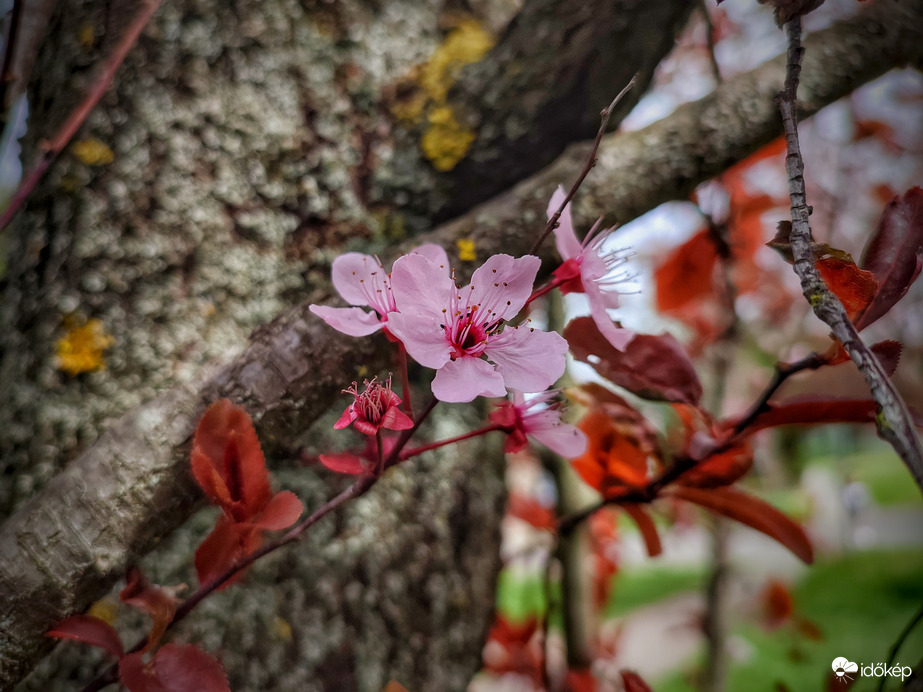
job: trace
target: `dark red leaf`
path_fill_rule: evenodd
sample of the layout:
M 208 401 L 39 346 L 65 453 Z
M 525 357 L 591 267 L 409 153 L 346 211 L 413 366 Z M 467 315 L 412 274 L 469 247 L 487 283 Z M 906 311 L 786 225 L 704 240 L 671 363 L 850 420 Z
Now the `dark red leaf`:
M 761 594 L 761 598 L 765 619 L 767 626 L 773 629 L 777 628 L 790 619 L 794 612 L 794 601 L 787 587 L 777 579 L 770 579 Z
M 871 303 L 878 289 L 878 282 L 871 272 L 860 269 L 851 259 L 847 260 L 837 257 L 823 257 L 815 262 L 815 267 L 827 286 L 839 299 L 843 305 L 849 318 L 854 321 Z
M 636 673 L 628 670 L 623 670 L 619 672 L 622 679 L 622 685 L 625 692 L 653 692 L 649 685 Z
M 272 495 L 264 457 L 249 414 L 225 398 L 214 403 L 206 410 L 195 433 L 191 462 L 193 474 L 198 484 L 211 501 L 219 505 L 231 516 L 238 521 L 250 519 L 265 508 Z
M 896 197 L 888 203 L 878 223 L 878 227 L 863 252 L 861 267 L 873 273 L 879 284 L 879 288 L 872 302 L 856 322 L 857 328 L 862 329 L 875 321 L 890 310 L 903 296 L 920 273 L 923 248 L 923 189 L 914 186 L 901 197 Z
M 643 398 L 655 400 L 688 403 L 696 406 L 702 394 L 702 387 L 691 362 L 681 344 L 668 334 L 660 335 L 637 334 L 622 352 L 615 349 L 599 331 L 591 317 L 580 317 L 570 322 L 564 333 L 574 357 L 593 366 L 600 374 L 620 386 Z
M 871 348 L 888 375 L 892 376 L 898 367 L 903 348 L 901 343 L 895 340 L 887 340 L 874 344 Z M 850 361 L 850 356 L 838 341 L 833 344 L 824 357 L 827 365 L 835 365 Z
M 765 428 L 783 425 L 829 423 L 863 423 L 874 422 L 878 404 L 871 400 L 808 398 L 799 398 L 776 404 L 769 404 L 768 409 L 759 414 L 747 428 L 746 432 L 751 433 Z
M 737 481 L 749 471 L 753 463 L 753 452 L 748 442 L 741 442 L 725 450 L 708 456 L 682 475 L 677 482 L 682 485 L 704 488 L 715 488 L 729 485 Z
M 794 522 L 785 515 L 767 503 L 755 497 L 731 488 L 719 488 L 707 490 L 680 486 L 675 486 L 670 489 L 671 494 L 751 527 L 778 541 L 808 565 L 813 562 L 813 549 L 802 527 Z
M 657 310 L 666 314 L 673 314 L 687 310 L 691 304 L 711 295 L 714 290 L 713 272 L 718 255 L 714 242 L 710 238 L 709 231 L 705 229 L 697 233 L 670 255 L 665 262 L 656 269 L 654 277 L 657 288 Z
M 179 601 L 172 589 L 166 589 L 149 583 L 137 567 L 129 567 L 126 577 L 126 585 L 119 595 L 121 601 L 146 612 L 154 623 L 143 651 L 146 652 L 155 649 L 166 629 L 172 619 Z
M 644 540 L 647 551 L 650 557 L 654 557 L 658 555 L 662 552 L 662 545 L 655 524 L 645 509 L 640 505 L 627 503 L 621 506 L 636 523 Z
M 236 523 L 222 514 L 211 534 L 200 544 L 195 554 L 195 565 L 200 584 L 208 584 L 226 573 L 237 560 L 244 557 L 258 548 L 261 543 L 261 531 L 252 525 Z M 225 588 L 241 579 L 244 573 L 239 573 L 220 588 Z
M 151 662 L 146 664 L 143 659 L 143 654 L 139 652 L 124 656 L 119 663 L 119 676 L 122 683 L 130 692 L 174 692 L 161 684 Z
M 103 649 L 117 658 L 121 658 L 124 654 L 124 650 L 118 634 L 110 624 L 98 618 L 88 615 L 74 615 L 63 620 L 46 632 L 45 636 L 71 639 L 92 645 Z
M 171 692 L 229 692 L 228 681 L 224 670 L 217 660 L 194 645 L 181 645 L 170 643 L 163 646 L 157 653 L 153 661 L 153 668 L 164 687 Z
M 253 525 L 261 529 L 268 530 L 281 530 L 289 527 L 299 519 L 304 509 L 303 503 L 292 491 L 282 491 L 273 496 Z
M 565 692 L 596 692 L 597 688 L 597 684 L 595 679 L 589 669 L 569 669 L 565 678 L 564 685 Z
M 360 475 L 367 472 L 368 462 L 364 459 L 353 454 L 345 453 L 337 454 L 323 454 L 319 455 L 319 460 L 326 468 L 337 473 L 342 473 L 354 475 Z

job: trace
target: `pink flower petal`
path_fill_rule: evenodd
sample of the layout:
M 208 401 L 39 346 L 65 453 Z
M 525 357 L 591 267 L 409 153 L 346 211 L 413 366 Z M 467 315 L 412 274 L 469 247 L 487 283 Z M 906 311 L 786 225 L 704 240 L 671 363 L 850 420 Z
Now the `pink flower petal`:
M 496 312 L 496 319 L 510 319 L 520 311 L 531 294 L 536 275 L 541 263 L 539 258 L 531 255 L 515 258 L 505 254 L 492 255 L 473 275 L 468 289 L 461 289 L 462 298 L 467 300 L 469 305 L 481 304 L 483 310 L 490 310 Z
M 615 349 L 622 351 L 625 349 L 635 336 L 634 332 L 628 329 L 618 327 L 609 316 L 605 308 L 600 306 L 598 303 L 590 302 L 591 315 L 600 332 Z
M 376 312 L 367 312 L 358 307 L 344 308 L 338 308 L 313 304 L 309 308 L 311 312 L 321 318 L 330 326 L 344 334 L 356 337 L 366 336 L 382 329 L 382 323 L 379 316 Z
M 486 351 L 488 357 L 498 365 L 505 384 L 509 388 L 527 392 L 542 391 L 551 385 L 563 374 L 566 365 L 567 341 L 555 332 L 534 331 L 525 324 L 516 328 L 508 327 L 498 336 L 491 340 Z
M 409 355 L 420 364 L 432 368 L 440 368 L 449 360 L 453 350 L 446 338 L 445 331 L 430 317 L 413 313 L 392 313 L 388 322 L 388 328 L 391 334 L 403 343 Z
M 559 411 L 546 410 L 527 415 L 524 419 L 524 426 L 527 434 L 531 436 L 554 452 L 565 458 L 576 458 L 585 452 L 587 445 L 587 439 L 585 434 L 574 426 L 561 422 Z
M 338 454 L 323 454 L 319 455 L 319 460 L 325 467 L 334 472 L 355 475 L 364 474 L 366 471 L 367 461 L 355 455 L 347 453 L 342 453 Z
M 413 253 L 402 257 L 395 262 L 391 277 L 392 291 L 397 308 L 402 313 L 411 313 L 428 316 L 437 327 L 443 318 L 444 312 L 450 304 L 451 296 L 456 289 L 453 281 L 445 270 L 422 255 Z
M 384 293 L 387 273 L 375 257 L 360 253 L 350 252 L 339 256 L 333 261 L 331 279 L 335 288 L 346 301 L 352 305 L 373 307 L 384 315 L 388 312 L 387 305 L 390 300 Z
M 346 428 L 356 420 L 358 416 L 353 405 L 351 403 L 344 411 L 333 427 L 338 430 Z
M 572 221 L 570 206 L 569 202 L 561 214 L 558 227 L 554 231 L 556 248 L 563 260 L 576 258 L 581 254 L 582 246 L 575 233 Z M 563 187 L 558 186 L 551 198 L 547 210 L 547 215 L 549 219 L 557 210 L 568 194 Z
M 446 275 L 450 273 L 450 263 L 446 252 L 442 246 L 432 243 L 427 243 L 415 248 L 411 253 L 421 255 L 425 257 L 431 262 L 445 271 Z
M 412 419 L 409 418 L 405 413 L 394 407 L 389 407 L 382 417 L 381 423 L 381 427 L 392 430 L 404 430 L 412 428 L 414 424 Z
M 501 375 L 486 361 L 472 357 L 463 357 L 449 362 L 439 369 L 432 384 L 432 391 L 437 399 L 444 402 L 457 403 L 469 402 L 480 396 L 495 397 L 504 396 L 506 392 Z

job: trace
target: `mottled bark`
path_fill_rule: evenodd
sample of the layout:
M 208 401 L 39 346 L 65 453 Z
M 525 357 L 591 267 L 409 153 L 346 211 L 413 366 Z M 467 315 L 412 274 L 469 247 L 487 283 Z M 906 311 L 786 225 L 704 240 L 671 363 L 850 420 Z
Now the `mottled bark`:
M 4 464 L 28 484 L 41 485 L 60 463 L 91 444 L 101 422 L 172 385 L 172 390 L 126 416 L 0 531 L 3 628 L 3 675 L 12 680 L 36 660 L 43 627 L 25 611 L 52 604 L 42 615 L 47 623 L 101 595 L 127 561 L 191 511 L 182 450 L 206 399 L 227 390 L 264 415 L 259 427 L 266 436 L 304 427 L 340 385 L 354 376 L 366 344 L 323 336 L 300 308 L 255 336 L 253 349 L 209 378 L 200 363 L 240 347 L 246 333 L 324 276 L 312 263 L 330 259 L 323 246 L 356 234 L 381 247 L 387 239 L 371 230 L 344 200 L 355 201 L 347 165 L 356 151 L 335 136 L 350 128 L 342 110 L 303 110 L 291 91 L 291 77 L 302 95 L 321 89 L 333 105 L 351 102 L 338 94 L 327 51 L 345 50 L 330 36 L 331 26 L 292 21 L 302 6 L 262 3 L 257 19 L 247 4 L 208 8 L 203 3 L 188 17 L 168 4 L 132 64 L 137 80 L 124 80 L 90 128 L 113 145 L 117 159 L 108 169 L 92 170 L 70 158 L 57 167 L 11 239 L 15 262 L 6 280 L 3 324 L 4 354 Z M 664 200 L 686 195 L 691 186 L 752 151 L 781 130 L 771 102 L 785 66 L 776 61 L 638 134 L 606 140 L 576 210 L 583 215 L 608 212 L 624 221 Z M 824 33 L 823 49 L 808 48 L 802 86 L 808 113 L 893 66 L 921 59 L 921 2 L 872 4 L 860 20 Z M 523 251 L 539 228 L 552 185 L 569 180 L 582 165 L 585 149 L 578 146 L 536 177 L 434 233 L 450 249 L 458 237 L 474 237 L 479 253 Z M 68 379 L 50 365 L 60 314 L 76 310 L 101 318 L 116 338 L 107 371 Z M 476 497 L 477 537 L 489 536 L 496 518 L 496 477 L 459 468 L 467 484 L 424 525 L 439 525 Z M 430 651 L 457 651 L 474 646 L 446 623 L 454 614 L 449 600 L 440 603 L 447 617 L 418 639 Z M 365 501 L 382 503 L 401 517 L 412 515 L 432 478 L 417 478 L 411 490 Z M 432 14 L 432 7 L 390 5 L 374 17 L 391 18 L 402 47 L 410 42 L 395 8 Z M 451 564 L 484 564 L 494 545 L 479 538 Z M 217 49 L 201 36 L 226 30 L 225 21 L 234 26 L 237 51 Z M 265 58 L 264 51 L 284 38 L 299 45 L 283 64 Z M 313 674 L 343 671 L 342 661 L 380 660 L 358 647 Z M 356 641 L 377 640 L 381 619 L 372 616 Z M 312 591 L 309 583 L 305 603 L 336 601 L 328 590 Z M 275 674 L 253 659 L 248 681 Z M 108 480 L 84 484 L 82 495 L 67 481 L 102 476 Z M 17 569 L 31 571 L 32 585 L 10 580 Z M 356 506 L 369 524 L 392 521 Z M 84 537 L 56 535 L 65 520 Z M 419 595 L 419 580 L 394 592 Z M 275 339 L 282 346 L 272 358 L 263 349 Z M 326 493 L 322 479 L 318 491 L 304 491 L 309 501 Z M 314 27 L 313 43 L 292 38 Z M 380 577 L 383 585 L 400 578 L 393 569 Z M 308 114 L 311 128 L 287 121 Z M 257 638 L 239 627 L 228 637 Z M 337 552 L 346 543 L 339 539 L 324 548 Z M 222 635 L 211 633 L 204 641 L 215 647 Z M 186 552 L 195 543 L 184 533 Z M 403 531 L 425 530 L 405 523 Z

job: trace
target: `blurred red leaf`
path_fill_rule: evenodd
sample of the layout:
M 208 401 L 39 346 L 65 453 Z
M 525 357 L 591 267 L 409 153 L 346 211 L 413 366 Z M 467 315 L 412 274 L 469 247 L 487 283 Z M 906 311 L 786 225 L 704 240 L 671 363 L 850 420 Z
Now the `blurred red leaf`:
M 49 637 L 71 639 L 101 648 L 117 658 L 121 658 L 125 653 L 119 635 L 111 625 L 101 619 L 88 615 L 74 615 L 63 620 L 44 634 Z
M 653 692 L 649 685 L 636 673 L 627 670 L 623 670 L 619 672 L 622 679 L 622 684 L 625 692 Z
M 368 462 L 360 457 L 349 453 L 338 453 L 336 454 L 323 454 L 319 455 L 319 460 L 326 468 L 337 473 L 342 473 L 354 475 L 360 475 L 367 472 Z
M 866 246 L 861 262 L 862 268 L 873 273 L 879 284 L 878 290 L 869 306 L 856 322 L 857 328 L 862 329 L 875 321 L 890 310 L 903 296 L 920 273 L 923 261 L 923 189 L 914 186 L 902 196 L 893 198 L 885 208 L 878 222 L 878 227 Z
M 641 487 L 647 482 L 648 472 L 648 454 L 643 449 L 639 440 L 621 430 L 601 409 L 594 409 L 586 414 L 578 426 L 588 437 L 587 451 L 581 456 L 571 461 L 572 466 L 586 483 L 607 497 L 613 491 L 619 491 L 627 487 Z
M 126 585 L 120 593 L 119 600 L 147 613 L 153 622 L 152 628 L 143 652 L 151 651 L 156 647 L 173 617 L 179 601 L 173 590 L 150 584 L 137 567 L 130 567 L 127 572 L 126 579 Z
M 386 685 L 383 692 L 409 692 L 406 687 L 394 680 L 390 680 Z
M 787 587 L 781 582 L 775 579 L 770 579 L 762 591 L 760 599 L 762 603 L 764 616 L 767 626 L 773 629 L 778 628 L 792 617 L 794 610 L 794 604 L 793 599 Z
M 596 692 L 597 688 L 597 684 L 595 679 L 589 669 L 569 669 L 565 678 L 564 685 L 565 692 Z
M 776 404 L 768 404 L 766 409 L 758 415 L 744 431 L 751 433 L 767 428 L 783 425 L 851 422 L 856 423 L 874 422 L 878 404 L 871 400 L 814 398 L 800 398 Z
M 514 491 L 509 494 L 507 513 L 530 524 L 534 527 L 551 530 L 556 529 L 557 521 L 554 511 L 531 497 Z
M 649 557 L 654 557 L 658 555 L 662 552 L 662 545 L 655 524 L 643 506 L 636 504 L 627 503 L 621 506 L 637 525 L 644 540 Z
M 827 286 L 839 299 L 843 305 L 849 318 L 853 321 L 870 305 L 878 289 L 878 282 L 872 273 L 861 269 L 851 260 L 847 260 L 837 257 L 825 257 L 815 261 L 815 267 Z
M 656 302 L 657 310 L 667 315 L 685 311 L 692 304 L 713 293 L 714 289 L 713 273 L 718 256 L 714 242 L 710 239 L 708 228 L 700 231 L 679 247 L 655 271 L 654 278 L 656 286 Z
M 681 476 L 677 482 L 682 485 L 697 487 L 706 489 L 726 486 L 735 482 L 745 475 L 751 468 L 753 463 L 753 452 L 749 443 L 745 441 L 736 444 L 718 453 L 709 455 L 702 461 Z
M 670 490 L 672 495 L 698 505 L 706 509 L 744 524 L 759 531 L 776 540 L 787 548 L 800 559 L 808 564 L 813 563 L 813 549 L 802 527 L 767 503 L 755 497 L 731 488 L 719 488 L 707 490 L 674 485 Z
M 121 659 L 119 666 L 120 679 L 130 692 L 230 692 L 226 675 L 220 663 L 211 656 L 193 645 L 182 645 L 170 643 L 163 646 L 149 663 L 145 663 L 141 653 L 130 654 Z
M 601 375 L 639 396 L 647 399 L 697 404 L 702 394 L 702 386 L 685 350 L 679 342 L 668 334 L 660 335 L 637 334 L 622 352 L 615 349 L 599 331 L 591 317 L 580 317 L 570 322 L 564 333 L 574 357 L 593 366 Z
M 498 615 L 488 637 L 488 641 L 483 653 L 483 661 L 486 669 L 496 674 L 514 673 L 530 677 L 537 684 L 541 684 L 543 653 L 537 635 L 539 631 L 538 622 L 534 617 L 522 623 L 514 623 Z
M 215 658 L 193 645 L 181 645 L 170 643 L 163 646 L 157 653 L 153 661 L 153 666 L 159 679 L 169 692 L 230 692 L 226 675 L 221 665 Z
M 249 415 L 245 410 L 222 398 L 208 407 L 199 424 L 194 437 L 191 464 L 194 477 L 199 485 L 212 502 L 221 506 L 230 517 L 237 521 L 249 520 L 266 506 L 271 496 L 269 477 L 261 447 Z

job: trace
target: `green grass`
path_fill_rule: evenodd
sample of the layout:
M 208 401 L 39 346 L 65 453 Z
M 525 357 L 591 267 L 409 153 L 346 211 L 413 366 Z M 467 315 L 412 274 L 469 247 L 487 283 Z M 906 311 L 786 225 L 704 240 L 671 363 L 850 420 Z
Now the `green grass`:
M 811 568 L 793 590 L 796 612 L 819 626 L 824 635 L 823 641 L 811 641 L 787 626 L 772 633 L 755 623 L 743 622 L 734 627 L 734 635 L 745 641 L 752 653 L 751 659 L 730 669 L 727 689 L 760 692 L 774 692 L 778 681 L 794 692 L 823 691 L 833 658 L 844 656 L 860 665 L 887 661 L 890 649 L 899 634 L 923 603 L 923 552 L 862 552 L 820 563 Z M 923 625 L 905 641 L 896 659 L 900 664 L 917 667 L 923 659 Z M 694 689 L 687 671 L 675 673 L 652 684 L 656 692 L 688 692 Z M 877 689 L 878 679 L 860 677 L 852 688 L 852 692 L 870 692 Z M 885 689 L 896 690 L 899 686 L 892 683 Z
M 699 591 L 703 588 L 706 576 L 705 568 L 682 567 L 678 568 L 656 567 L 647 569 L 624 571 L 614 576 L 609 600 L 604 610 L 605 617 L 610 618 L 622 616 L 639 607 L 658 602 L 676 594 L 692 591 Z

